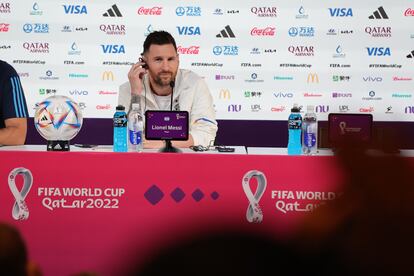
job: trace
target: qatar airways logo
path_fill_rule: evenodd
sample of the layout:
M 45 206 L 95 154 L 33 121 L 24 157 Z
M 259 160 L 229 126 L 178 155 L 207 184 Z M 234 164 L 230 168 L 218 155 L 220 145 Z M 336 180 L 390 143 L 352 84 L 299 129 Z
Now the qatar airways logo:
M 139 16 L 140 15 L 154 15 L 158 16 L 162 14 L 162 7 L 160 7 L 156 6 L 156 7 L 147 8 L 143 7 L 140 7 L 137 12 Z
M 268 27 L 261 29 L 255 27 L 251 30 L 250 34 L 253 36 L 275 36 L 275 27 Z
M 296 56 L 314 56 L 314 47 L 312 46 L 289 46 L 288 49 L 288 51 Z
M 177 48 L 177 52 L 181 54 L 198 55 L 199 53 L 200 46 L 194 46 L 186 47 L 178 46 Z
M 22 47 L 31 53 L 49 53 L 49 43 L 43 42 L 24 42 Z
M 365 32 L 373 37 L 381 37 L 388 38 L 392 36 L 392 32 L 391 27 L 369 27 L 369 26 L 365 28 Z
M 105 33 L 109 35 L 124 35 L 126 34 L 125 25 L 107 24 L 101 24 L 99 27 L 100 30 Z
M 277 8 L 275 7 L 252 7 L 251 10 L 251 12 L 259 17 L 277 17 Z
M 408 17 L 406 16 L 414 16 L 414 10 L 410 8 L 409 7 L 406 11 L 405 9 L 404 16 Z

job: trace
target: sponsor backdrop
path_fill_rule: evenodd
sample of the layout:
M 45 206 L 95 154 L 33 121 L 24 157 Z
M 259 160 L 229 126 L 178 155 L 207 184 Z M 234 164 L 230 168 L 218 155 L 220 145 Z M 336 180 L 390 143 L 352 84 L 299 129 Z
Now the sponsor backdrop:
M 341 1 L 226 1 L 194 1 L 186 3 L 173 1 L 92 1 L 10 1 L 0 1 L 0 58 L 9 62 L 17 69 L 25 89 L 31 116 L 33 116 L 35 104 L 54 94 L 69 96 L 80 104 L 86 118 L 111 118 L 115 109 L 119 85 L 126 81 L 129 68 L 139 58 L 146 35 L 153 30 L 168 30 L 176 39 L 182 68 L 192 69 L 205 78 L 213 95 L 218 119 L 263 120 L 285 120 L 294 102 L 304 107 L 309 104 L 315 104 L 319 119 L 326 120 L 329 112 L 349 112 L 372 113 L 375 121 L 413 121 L 414 35 L 414 6 L 412 1 L 355 1 L 346 4 Z

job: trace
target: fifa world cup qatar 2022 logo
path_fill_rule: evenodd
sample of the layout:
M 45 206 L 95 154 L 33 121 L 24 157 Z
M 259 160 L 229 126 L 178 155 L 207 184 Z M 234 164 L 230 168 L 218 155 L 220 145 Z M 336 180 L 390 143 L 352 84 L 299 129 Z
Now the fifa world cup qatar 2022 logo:
M 248 172 L 243 176 L 242 183 L 243 189 L 249 202 L 249 204 L 246 213 L 246 217 L 249 223 L 261 223 L 263 219 L 263 213 L 259 205 L 259 202 L 265 191 L 267 185 L 267 181 L 265 175 L 261 172 L 256 170 L 252 170 Z M 252 178 L 255 178 L 257 182 L 257 186 L 256 190 L 254 194 L 253 193 L 250 186 L 250 182 Z
M 33 178 L 32 174 L 28 169 L 20 167 L 14 169 L 9 173 L 8 180 L 9 187 L 15 199 L 12 210 L 12 217 L 16 220 L 27 220 L 29 216 L 29 211 L 26 202 L 24 201 L 28 194 L 31 188 L 33 182 Z M 18 190 L 16 183 L 16 179 L 20 174 L 23 178 L 23 185 L 21 191 Z

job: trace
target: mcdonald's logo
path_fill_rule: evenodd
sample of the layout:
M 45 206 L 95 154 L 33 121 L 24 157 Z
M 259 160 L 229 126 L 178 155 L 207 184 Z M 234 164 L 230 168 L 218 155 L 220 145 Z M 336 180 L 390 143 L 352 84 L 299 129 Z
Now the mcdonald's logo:
M 106 71 L 102 73 L 102 81 L 106 80 L 109 81 L 109 80 L 114 81 L 114 75 L 112 71 Z
M 227 89 L 221 89 L 219 95 L 219 99 L 231 99 L 231 95 L 229 90 Z
M 319 79 L 318 74 L 314 73 L 309 73 L 307 79 L 307 83 L 319 83 Z

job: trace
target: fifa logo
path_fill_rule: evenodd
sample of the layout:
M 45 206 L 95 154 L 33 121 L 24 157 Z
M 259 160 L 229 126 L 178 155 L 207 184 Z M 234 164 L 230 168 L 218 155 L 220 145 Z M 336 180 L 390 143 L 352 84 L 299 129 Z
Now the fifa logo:
M 243 189 L 249 202 L 249 204 L 246 213 L 246 219 L 251 223 L 261 223 L 263 219 L 263 213 L 259 205 L 259 202 L 265 191 L 266 190 L 267 182 L 265 175 L 259 171 L 253 170 L 248 172 L 244 175 L 242 179 L 242 183 Z M 257 181 L 257 187 L 255 193 L 252 192 L 250 185 L 250 181 L 254 177 Z
M 12 210 L 12 217 L 16 220 L 27 220 L 29 216 L 29 211 L 25 201 L 24 201 L 28 194 L 31 188 L 33 181 L 33 177 L 31 173 L 28 169 L 20 167 L 15 169 L 11 171 L 8 177 L 8 181 L 9 187 L 15 199 Z M 16 183 L 16 179 L 20 174 L 23 178 L 23 185 L 21 191 L 18 190 Z
M 309 73 L 307 79 L 307 83 L 319 83 L 319 79 L 318 74 L 314 73 Z
M 102 81 L 106 81 L 104 80 L 110 81 L 108 80 L 114 81 L 114 75 L 112 71 L 106 71 L 102 73 Z

